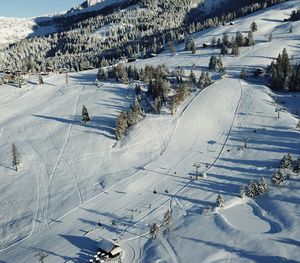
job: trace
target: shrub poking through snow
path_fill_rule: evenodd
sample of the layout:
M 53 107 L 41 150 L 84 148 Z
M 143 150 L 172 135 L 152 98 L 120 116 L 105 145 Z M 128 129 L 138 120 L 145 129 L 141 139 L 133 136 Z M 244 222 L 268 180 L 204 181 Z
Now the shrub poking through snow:
M 272 179 L 271 179 L 273 184 L 278 185 L 279 185 L 283 183 L 285 179 L 281 171 L 282 170 L 279 170 L 275 171 L 272 177 Z
M 288 155 L 284 155 L 283 160 L 282 158 L 280 168 L 283 169 L 291 169 L 293 165 L 292 157 L 290 153 L 286 154 Z
M 222 208 L 220 207 L 224 207 L 225 203 L 223 196 L 220 194 L 218 194 L 216 201 L 216 206 Z

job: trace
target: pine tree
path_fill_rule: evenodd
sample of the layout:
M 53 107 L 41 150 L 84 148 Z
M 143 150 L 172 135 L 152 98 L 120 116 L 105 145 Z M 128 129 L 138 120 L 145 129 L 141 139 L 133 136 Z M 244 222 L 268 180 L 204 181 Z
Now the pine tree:
M 251 182 L 249 182 L 247 187 L 246 194 L 248 197 L 253 198 L 258 195 L 259 195 L 258 187 L 256 183 L 252 180 L 249 181 Z
M 220 207 L 224 207 L 225 203 L 222 195 L 220 194 L 218 194 L 216 201 L 216 206 L 222 208 Z
M 253 32 L 251 31 L 250 31 L 247 36 L 245 43 L 246 46 L 251 46 L 255 45 L 255 41 L 253 36 Z
M 211 41 L 211 45 L 212 47 L 216 46 L 217 42 L 216 37 L 213 37 Z
M 212 82 L 212 80 L 208 72 L 206 72 L 205 77 L 204 87 L 205 87 L 209 86 Z
M 22 83 L 20 77 L 18 80 L 18 88 L 22 88 Z
M 171 42 L 173 41 L 169 42 L 168 47 L 170 53 L 174 55 L 176 51 L 175 47 L 173 42 Z
M 295 172 L 297 175 L 298 177 L 300 174 L 300 157 L 298 157 L 297 164 L 296 165 Z
M 189 81 L 194 84 L 195 82 L 196 84 L 196 78 L 195 74 L 193 70 L 191 70 L 189 77 Z
M 271 180 L 273 184 L 278 185 L 279 185 L 283 183 L 285 179 L 281 171 L 282 170 L 278 170 L 276 171 L 275 171 L 273 175 Z
M 209 69 L 214 70 L 218 70 L 218 71 L 222 69 L 223 68 L 223 64 L 222 60 L 220 56 L 218 57 L 217 57 L 214 55 L 212 55 L 210 59 L 209 65 Z
M 244 186 L 243 187 L 241 184 L 240 189 L 239 195 L 242 199 L 245 195 L 245 190 Z
M 196 50 L 196 46 L 194 40 L 192 36 L 188 36 L 186 39 L 185 48 L 186 51 L 190 51 L 195 52 Z
M 118 116 L 116 122 L 116 133 L 115 131 L 116 138 L 117 140 L 121 140 L 124 136 L 128 128 L 127 113 L 125 112 L 121 112 Z
M 15 170 L 18 171 L 18 166 L 20 163 L 20 155 L 16 146 L 14 142 L 12 145 L 12 166 L 15 167 Z
M 198 81 L 197 86 L 198 88 L 203 89 L 205 86 L 205 81 L 206 77 L 204 71 L 202 71 Z
M 258 28 L 257 29 L 257 25 L 255 21 L 253 21 L 250 26 L 250 28 L 252 32 L 256 32 Z
M 239 30 L 236 34 L 235 43 L 236 43 L 238 47 L 242 47 L 244 44 L 244 39 L 243 35 Z
M 108 79 L 108 75 L 106 70 L 102 67 L 100 68 L 99 68 L 97 73 L 97 77 L 96 77 L 98 81 L 106 80 Z
M 221 49 L 220 51 L 221 55 L 225 55 L 228 54 L 228 47 L 226 45 L 222 44 Z
M 222 39 L 222 44 L 227 47 L 230 43 L 228 34 L 226 33 L 224 33 Z
M 38 84 L 40 85 L 44 84 L 44 81 L 42 76 L 39 72 L 38 79 Z
M 233 45 L 231 52 L 231 54 L 235 56 L 239 56 L 240 54 L 240 49 L 239 45 L 235 42 Z
M 83 105 L 82 112 L 82 120 L 84 123 L 85 125 L 89 120 L 90 122 L 90 119 L 89 114 L 85 105 Z
M 192 44 L 191 48 L 192 54 L 196 54 L 196 47 L 195 42 L 192 42 Z
M 283 169 L 291 169 L 293 165 L 292 157 L 290 153 L 286 154 L 288 155 L 284 155 L 283 160 L 282 158 L 280 168 Z
M 258 191 L 259 195 L 260 195 L 264 194 L 267 189 L 267 187 L 264 177 L 261 177 L 258 182 Z

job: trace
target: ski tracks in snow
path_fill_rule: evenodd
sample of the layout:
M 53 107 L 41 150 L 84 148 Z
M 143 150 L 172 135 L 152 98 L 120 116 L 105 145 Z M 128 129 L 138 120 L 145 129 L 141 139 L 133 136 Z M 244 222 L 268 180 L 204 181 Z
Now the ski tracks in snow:
M 55 165 L 50 176 L 49 181 L 53 181 L 52 180 L 55 175 L 57 169 L 61 161 L 65 151 L 69 142 L 71 132 L 73 125 L 73 123 L 72 122 L 69 126 L 67 133 L 66 138 L 62 146 L 60 151 Z M 81 92 L 83 91 L 83 87 L 82 85 L 81 90 L 78 95 L 73 109 L 73 116 L 75 116 L 79 102 Z
M 171 257 L 172 263 L 180 263 L 180 262 L 174 250 L 167 239 L 162 235 L 159 235 L 159 238 L 166 250 L 170 256 Z

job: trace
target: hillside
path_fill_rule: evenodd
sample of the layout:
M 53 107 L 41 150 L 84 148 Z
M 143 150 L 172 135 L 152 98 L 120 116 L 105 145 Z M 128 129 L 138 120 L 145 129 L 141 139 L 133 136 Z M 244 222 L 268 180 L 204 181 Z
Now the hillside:
M 291 172 L 289 178 L 279 187 L 271 183 L 272 174 L 279 166 L 283 155 L 290 153 L 295 161 L 300 155 L 300 131 L 296 129 L 300 110 L 300 93 L 275 93 L 270 90 L 264 77 L 252 78 L 252 71 L 258 67 L 265 70 L 285 47 L 296 63 L 299 59 L 300 21 L 291 22 L 285 21 L 294 9 L 300 9 L 300 2 L 295 0 L 270 7 L 217 27 L 204 30 L 193 34 L 196 45 L 196 54 L 186 51 L 183 43 L 176 43 L 174 55 L 166 50 L 150 59 L 140 59 L 129 64 L 141 69 L 148 65 L 166 65 L 174 70 L 179 66 L 185 70 L 187 77 L 194 64 L 194 72 L 198 78 L 202 70 L 208 71 L 208 66 L 211 55 L 219 55 L 220 48 L 202 48 L 204 43 L 210 43 L 213 37 L 219 38 L 226 32 L 230 38 L 239 30 L 246 35 L 253 20 L 257 23 L 258 29 L 254 34 L 256 45 L 241 48 L 239 56 L 221 56 L 227 73 L 222 78 L 219 72 L 209 71 L 215 83 L 202 90 L 196 88 L 174 115 L 148 113 L 145 119 L 130 129 L 126 137 L 119 141 L 115 141 L 115 127 L 116 117 L 120 112 L 128 109 L 134 98 L 133 86 L 110 80 L 95 85 L 97 70 L 70 73 L 68 86 L 64 74 L 52 73 L 44 79 L 45 85 L 37 85 L 37 75 L 31 75 L 27 84 L 22 89 L 6 84 L 0 86 L 0 194 L 0 263 L 37 262 L 37 252 L 47 254 L 46 263 L 74 262 L 87 262 L 96 252 L 98 240 L 102 237 L 118 240 L 124 252 L 122 262 L 157 262 L 265 262 L 269 263 L 290 262 L 299 262 L 300 229 L 299 225 L 300 177 Z M 247 185 L 250 180 L 259 180 L 263 175 L 269 188 L 265 194 L 256 198 L 239 197 L 240 185 Z M 153 223 L 160 223 L 168 209 L 173 212 L 170 233 L 160 233 L 156 239 L 151 238 L 149 230 Z M 22 157 L 18 173 L 11 166 L 11 146 L 14 141 Z M 85 125 L 81 121 L 82 105 L 87 107 L 92 120 Z M 222 194 L 226 205 L 220 209 L 215 207 L 217 194 Z M 200 171 L 207 176 L 196 181 L 194 164 L 200 164 Z M 242 69 L 246 70 L 250 77 L 242 81 L 239 76 Z M 278 107 L 282 108 L 279 119 L 276 111 Z M 271 32 L 273 37 L 272 41 L 267 40 Z M 249 144 L 244 147 L 245 138 Z M 292 25 L 293 33 L 288 33 Z
M 80 71 L 101 66 L 105 63 L 113 64 L 115 60 L 125 57 L 134 59 L 150 57 L 153 53 L 157 54 L 167 49 L 167 44 L 172 41 L 179 43 L 183 41 L 187 35 L 203 29 L 221 25 L 233 19 L 287 0 L 253 0 L 245 2 L 233 0 L 220 0 L 216 1 L 208 0 L 190 0 L 182 2 L 181 0 L 161 0 L 155 1 L 139 0 L 128 0 L 120 2 L 103 1 L 89 8 L 52 17 L 34 19 L 37 29 L 55 27 L 55 33 L 34 38 L 35 32 L 31 33 L 30 37 L 15 43 L 2 53 L 2 58 L 0 62 L 0 67 L 15 69 L 31 72 L 45 71 L 48 66 L 58 71 L 62 68 L 67 68 L 71 71 Z M 112 5 L 105 5 L 108 3 L 115 3 Z

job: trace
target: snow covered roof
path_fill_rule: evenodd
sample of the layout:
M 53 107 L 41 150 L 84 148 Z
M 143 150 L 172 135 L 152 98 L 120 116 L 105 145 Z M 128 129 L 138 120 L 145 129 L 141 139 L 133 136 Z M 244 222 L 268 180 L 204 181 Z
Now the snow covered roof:
M 116 247 L 110 252 L 112 256 L 115 256 L 121 253 L 122 251 L 123 250 L 119 247 Z
M 116 249 L 119 248 L 119 245 L 114 242 L 103 238 L 98 244 L 98 248 L 103 251 L 107 253 L 112 253 L 110 252 L 114 251 L 114 255 L 115 254 L 119 252 L 115 252 Z

